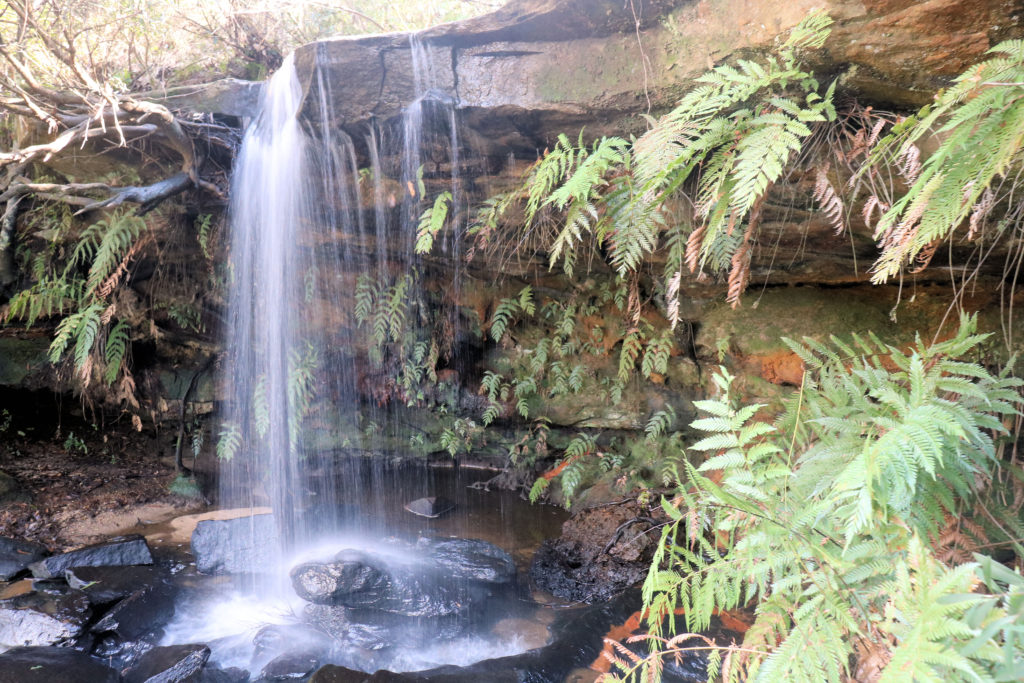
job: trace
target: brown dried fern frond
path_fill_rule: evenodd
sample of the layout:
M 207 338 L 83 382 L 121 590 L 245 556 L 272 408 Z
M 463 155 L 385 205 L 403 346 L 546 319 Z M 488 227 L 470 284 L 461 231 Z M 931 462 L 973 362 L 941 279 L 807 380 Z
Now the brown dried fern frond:
M 674 273 L 672 277 L 668 280 L 666 287 L 666 300 L 667 316 L 672 330 L 674 330 L 678 324 L 680 317 L 680 308 L 679 291 L 681 283 L 682 271 L 680 270 Z
M 125 276 L 131 263 L 141 250 L 145 244 L 150 240 L 148 235 L 142 239 L 135 242 L 126 253 L 115 270 L 100 284 L 96 291 L 97 296 L 101 298 L 106 298 L 114 291 Z
M 706 230 L 706 225 L 701 225 L 694 229 L 687 240 L 685 251 L 685 262 L 690 272 L 695 273 L 699 264 L 700 256 L 700 252 Z
M 888 209 L 889 205 L 881 200 L 877 195 L 872 194 L 866 201 L 862 209 L 861 213 L 866 226 L 873 231 L 874 229 L 871 223 L 871 219 L 876 210 L 880 218 Z
M 909 142 L 904 145 L 896 159 L 895 165 L 908 184 L 913 184 L 919 176 L 922 168 L 921 155 L 921 150 L 915 145 Z
M 827 162 L 817 167 L 813 198 L 819 205 L 822 211 L 829 220 L 835 235 L 841 235 L 845 229 L 844 215 L 845 211 L 845 206 L 828 177 L 828 173 L 830 169 L 830 164 Z
M 733 309 L 738 308 L 740 300 L 749 282 L 751 255 L 750 243 L 745 241 L 734 253 L 731 260 L 731 266 L 728 278 L 728 291 L 726 300 Z
M 974 239 L 978 234 L 988 216 L 996 204 L 996 195 L 990 188 L 986 188 L 979 200 L 973 208 L 969 220 L 969 230 L 967 236 L 969 241 Z
M 867 140 L 867 144 L 868 148 L 873 147 L 879 140 L 881 133 L 885 126 L 889 121 L 885 118 L 878 117 L 871 130 L 871 133 Z
M 914 259 L 915 263 L 914 267 L 909 270 L 910 274 L 918 274 L 924 271 L 929 265 L 942 241 L 943 240 L 934 240 L 918 253 Z

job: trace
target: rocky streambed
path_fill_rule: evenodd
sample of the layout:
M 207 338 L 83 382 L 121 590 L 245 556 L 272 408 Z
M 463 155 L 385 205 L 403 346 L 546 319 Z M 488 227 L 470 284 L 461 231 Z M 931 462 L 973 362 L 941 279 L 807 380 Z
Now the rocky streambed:
M 610 504 L 582 512 L 563 524 L 566 514 L 549 507 L 530 506 L 509 493 L 467 490 L 465 477 L 432 478 L 434 487 L 457 502 L 455 510 L 432 520 L 403 511 L 400 494 L 385 489 L 393 514 L 364 517 L 344 532 L 327 533 L 286 558 L 280 555 L 273 515 L 218 512 L 183 517 L 130 534 L 54 555 L 32 542 L 0 538 L 0 542 L 0 641 L 0 682 L 160 681 L 227 682 L 264 681 L 594 681 L 610 664 L 602 655 L 606 635 L 621 639 L 640 626 L 638 590 L 631 587 L 648 560 L 659 522 L 631 503 Z M 669 667 L 668 680 L 701 680 L 702 663 L 697 659 Z M 370 493 L 353 495 L 336 519 L 371 507 Z M 712 630 L 725 640 L 737 635 L 718 624 Z

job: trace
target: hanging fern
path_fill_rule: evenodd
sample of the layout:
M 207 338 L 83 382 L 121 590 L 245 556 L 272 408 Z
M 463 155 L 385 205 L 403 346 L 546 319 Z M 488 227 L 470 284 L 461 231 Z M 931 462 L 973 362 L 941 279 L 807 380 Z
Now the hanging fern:
M 105 343 L 105 368 L 103 378 L 108 385 L 113 383 L 120 373 L 122 367 L 125 363 L 130 346 L 130 327 L 125 321 L 118 321 L 111 329 L 107 335 Z
M 990 59 L 969 69 L 958 77 L 953 86 L 939 93 L 934 102 L 896 126 L 873 149 L 860 175 L 884 173 L 886 165 L 896 167 L 907 177 L 910 187 L 882 216 L 874 230 L 882 252 L 874 267 L 873 282 L 883 282 L 892 277 L 936 241 L 944 238 L 966 221 L 977 231 L 979 218 L 996 199 L 988 194 L 999 180 L 1019 172 L 1024 148 L 1024 40 L 1009 40 L 989 49 Z M 921 141 L 931 135 L 942 141 L 922 164 L 918 159 Z M 1016 182 L 1012 182 L 1007 193 L 1011 199 Z
M 242 442 L 242 432 L 240 426 L 235 423 L 231 422 L 223 425 L 220 431 L 216 451 L 218 459 L 226 461 L 230 461 L 237 455 L 241 448 Z
M 421 216 L 417 230 L 415 249 L 416 254 L 430 253 L 435 239 L 444 226 L 453 200 L 451 192 L 442 192 L 435 200 L 432 206 L 426 209 Z
M 510 234 L 516 251 L 525 243 L 534 243 L 547 252 L 551 268 L 561 260 L 566 273 L 572 276 L 580 248 L 600 249 L 621 278 L 636 272 L 659 248 L 669 248 L 663 290 L 673 292 L 668 301 L 670 321 L 677 322 L 679 281 L 684 263 L 692 270 L 730 271 L 734 305 L 749 275 L 749 251 L 756 238 L 759 214 L 755 209 L 800 154 L 811 137 L 814 125 L 836 120 L 833 98 L 835 83 L 823 89 L 800 60 L 804 52 L 821 48 L 830 32 L 831 18 L 814 11 L 792 30 L 775 55 L 718 66 L 697 79 L 697 87 L 687 93 L 674 109 L 654 122 L 649 130 L 631 143 L 616 137 L 603 138 L 587 147 L 581 138 L 574 144 L 564 134 L 528 174 L 522 187 L 485 207 L 487 228 L 476 234 L 488 243 L 498 238 L 496 224 L 517 197 L 523 204 L 522 232 Z M 666 203 L 684 192 L 694 191 L 692 221 L 669 214 Z M 561 227 L 553 230 L 536 230 L 544 209 L 560 215 Z M 834 202 L 826 208 L 834 214 Z M 742 258 L 733 258 L 742 249 Z

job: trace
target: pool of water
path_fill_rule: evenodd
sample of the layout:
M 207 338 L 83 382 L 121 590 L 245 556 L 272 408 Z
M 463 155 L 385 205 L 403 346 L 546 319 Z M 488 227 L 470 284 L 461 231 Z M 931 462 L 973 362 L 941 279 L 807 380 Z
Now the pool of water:
M 494 474 L 479 470 L 427 467 L 421 464 L 389 466 L 363 459 L 346 462 L 339 472 L 341 490 L 334 508 L 305 511 L 323 522 L 315 538 L 280 559 L 276 567 L 253 567 L 264 579 L 255 584 L 249 576 L 204 576 L 188 572 L 174 618 L 166 628 L 160 644 L 207 643 L 212 649 L 211 661 L 220 666 L 248 669 L 254 678 L 267 663 L 278 656 L 314 651 L 320 663 L 334 663 L 364 670 L 414 671 L 444 665 L 466 665 L 476 661 L 520 653 L 545 644 L 553 612 L 550 597 L 532 590 L 526 575 L 533 553 L 543 540 L 557 535 L 568 513 L 550 506 L 532 505 L 513 492 L 474 488 Z M 319 638 L 322 628 L 304 615 L 309 605 L 289 590 L 288 571 L 302 561 L 331 558 L 345 548 L 369 553 L 403 573 L 421 561 L 413 549 L 418 539 L 467 538 L 485 540 L 511 555 L 518 571 L 515 581 L 489 588 L 489 596 L 458 616 L 463 623 L 452 638 L 449 620 L 422 619 L 396 630 L 394 647 L 366 648 Z M 211 517 L 225 518 L 268 510 L 212 510 L 139 529 L 158 551 L 188 560 L 188 539 L 197 521 Z M 456 504 L 452 511 L 434 520 L 418 516 L 404 510 L 405 503 L 424 496 L 440 496 Z

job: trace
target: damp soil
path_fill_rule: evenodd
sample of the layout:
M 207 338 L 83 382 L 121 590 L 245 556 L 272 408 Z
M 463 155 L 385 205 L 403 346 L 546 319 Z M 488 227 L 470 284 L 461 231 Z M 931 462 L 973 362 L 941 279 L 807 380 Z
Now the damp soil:
M 205 502 L 172 494 L 168 488 L 177 475 L 174 464 L 174 429 L 136 431 L 127 419 L 98 425 L 73 408 L 33 401 L 22 399 L 15 410 L 11 401 L 0 406 L 0 452 L 0 470 L 15 479 L 18 500 L 0 502 L 0 535 L 41 542 L 55 552 L 93 542 L 143 524 L 159 522 L 205 506 Z

